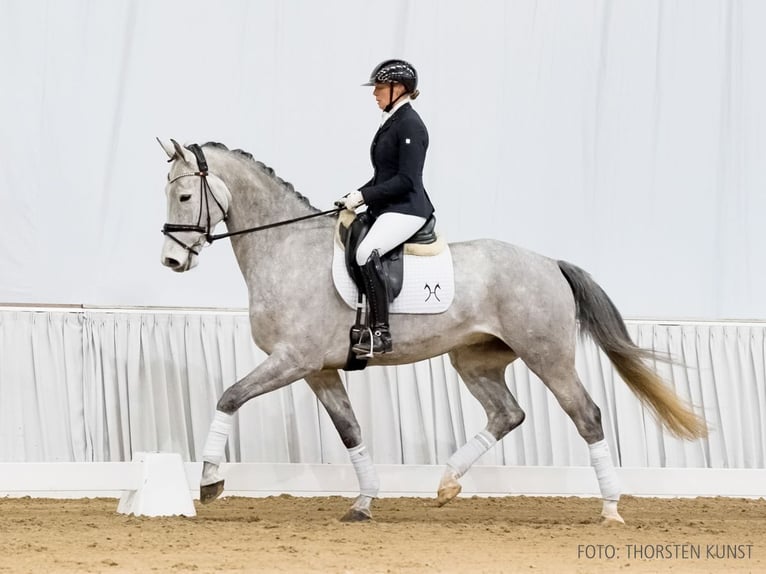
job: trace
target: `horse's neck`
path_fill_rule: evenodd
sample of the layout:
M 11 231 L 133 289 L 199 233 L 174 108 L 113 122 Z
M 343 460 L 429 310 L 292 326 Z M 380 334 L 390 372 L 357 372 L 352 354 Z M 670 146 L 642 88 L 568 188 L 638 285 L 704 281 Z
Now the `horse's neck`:
M 304 200 L 287 185 L 273 177 L 254 168 L 245 174 L 226 182 L 232 194 L 231 205 L 229 211 L 229 225 L 235 230 L 266 225 L 307 215 L 317 211 Z
M 227 223 L 228 231 L 233 232 L 297 218 L 317 212 L 307 201 L 278 179 L 255 168 L 249 168 L 246 173 L 239 173 L 224 179 L 232 194 Z M 306 252 L 313 251 L 312 241 L 316 241 L 316 236 L 307 232 L 307 228 L 326 227 L 331 230 L 333 224 L 329 218 L 320 217 L 309 220 L 311 224 L 302 223 L 290 224 L 274 229 L 251 232 L 232 238 L 233 249 L 252 296 L 255 289 L 273 290 L 273 285 L 280 280 L 284 267 L 288 263 L 283 259 L 286 239 L 290 238 L 290 248 Z M 258 281 L 253 280 L 253 274 L 257 274 Z

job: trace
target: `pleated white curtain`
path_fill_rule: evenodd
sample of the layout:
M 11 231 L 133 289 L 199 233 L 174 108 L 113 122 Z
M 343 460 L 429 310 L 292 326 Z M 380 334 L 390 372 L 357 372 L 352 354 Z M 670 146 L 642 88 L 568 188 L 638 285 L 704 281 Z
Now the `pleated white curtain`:
M 129 461 L 134 451 L 177 451 L 187 460 L 198 460 L 215 404 L 223 389 L 251 370 L 265 356 L 251 343 L 248 316 L 239 312 L 177 312 L 78 310 L 3 310 L 0 319 L 0 461 Z M 628 327 L 637 344 L 672 354 L 681 364 L 656 366 L 680 396 L 703 408 L 712 431 L 707 439 L 691 442 L 679 441 L 662 430 L 617 376 L 606 358 L 588 339 L 578 346 L 577 368 L 592 397 L 601 408 L 605 431 L 619 464 L 631 467 L 763 468 L 766 464 L 766 323 L 690 323 L 672 324 L 632 321 Z M 377 463 L 442 464 L 455 449 L 485 426 L 484 412 L 462 384 L 445 356 L 410 365 L 371 369 L 345 374 L 345 382 L 369 447 Z M 229 461 L 347 463 L 346 453 L 326 413 L 302 380 L 285 389 L 254 399 L 241 409 L 229 446 Z M 518 361 L 507 372 L 507 384 L 527 414 L 527 421 L 482 458 L 481 464 L 512 465 L 588 465 L 587 451 L 575 428 L 542 383 Z
M 0 461 L 83 461 L 91 459 L 87 444 L 87 415 L 85 408 L 83 361 L 83 314 L 67 312 L 49 312 L 1 311 L 0 316 Z

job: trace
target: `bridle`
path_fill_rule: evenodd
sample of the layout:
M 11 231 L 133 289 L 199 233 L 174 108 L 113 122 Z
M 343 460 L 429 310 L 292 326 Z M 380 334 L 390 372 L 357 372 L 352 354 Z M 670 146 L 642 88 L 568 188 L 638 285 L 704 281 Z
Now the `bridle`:
M 211 196 L 223 214 L 223 221 L 227 220 L 227 210 L 212 191 L 207 178 L 209 174 L 206 159 L 202 150 L 198 144 L 192 144 L 186 147 L 194 154 L 197 161 L 198 171 L 182 173 L 169 180 L 168 185 L 182 178 L 194 176 L 200 177 L 200 209 L 196 225 L 165 223 L 162 229 L 163 234 L 181 246 L 189 252 L 199 256 L 198 247 L 202 245 L 202 240 L 206 240 L 211 243 L 215 238 L 212 234 L 210 203 L 209 199 Z M 202 233 L 200 239 L 189 245 L 179 239 L 172 232 L 185 232 L 188 231 Z M 203 211 L 206 212 L 206 225 L 202 227 Z
M 336 214 L 346 207 L 340 206 L 333 209 L 291 219 L 255 227 L 218 234 L 212 234 L 210 204 L 209 197 L 212 197 L 216 204 L 223 214 L 223 221 L 227 221 L 228 213 L 228 206 L 224 207 L 211 189 L 207 179 L 209 173 L 206 159 L 201 147 L 197 144 L 191 144 L 185 147 L 193 153 L 197 161 L 198 171 L 194 172 L 182 173 L 169 180 L 168 185 L 184 177 L 196 176 L 200 178 L 200 210 L 196 225 L 164 223 L 162 233 L 192 254 L 199 256 L 198 249 L 205 240 L 210 244 L 219 239 L 235 236 L 281 226 L 316 217 Z M 201 234 L 200 238 L 189 246 L 171 233 L 184 231 L 196 232 Z M 206 211 L 206 225 L 202 226 L 203 212 Z

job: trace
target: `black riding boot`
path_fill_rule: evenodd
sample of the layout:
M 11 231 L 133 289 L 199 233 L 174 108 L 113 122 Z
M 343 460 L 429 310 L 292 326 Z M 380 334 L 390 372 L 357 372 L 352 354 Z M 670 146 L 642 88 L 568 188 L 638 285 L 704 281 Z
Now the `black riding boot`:
M 359 355 L 381 354 L 392 351 L 392 340 L 389 328 L 389 298 L 386 277 L 377 250 L 374 250 L 365 265 L 360 267 L 364 281 L 365 293 L 369 302 L 370 312 L 369 324 L 370 330 L 363 331 L 360 342 L 353 346 L 353 351 Z M 370 335 L 372 335 L 372 349 L 370 349 Z

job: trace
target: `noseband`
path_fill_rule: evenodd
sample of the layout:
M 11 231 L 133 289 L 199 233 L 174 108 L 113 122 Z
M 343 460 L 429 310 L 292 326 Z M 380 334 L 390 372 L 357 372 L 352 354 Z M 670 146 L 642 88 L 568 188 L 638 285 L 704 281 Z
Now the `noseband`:
M 223 221 L 227 220 L 227 212 L 210 188 L 207 178 L 209 173 L 206 159 L 202 150 L 198 144 L 192 144 L 186 147 L 194 154 L 197 161 L 198 171 L 179 174 L 167 183 L 172 183 L 184 177 L 195 176 L 200 177 L 200 210 L 196 225 L 164 223 L 162 230 L 163 234 L 193 254 L 199 256 L 197 249 L 201 241 L 199 240 L 189 246 L 171 233 L 175 232 L 185 232 L 189 231 L 201 233 L 204 238 L 211 243 L 215 238 L 212 233 L 209 197 L 211 196 L 223 214 Z M 203 211 L 206 211 L 206 226 L 202 226 Z

